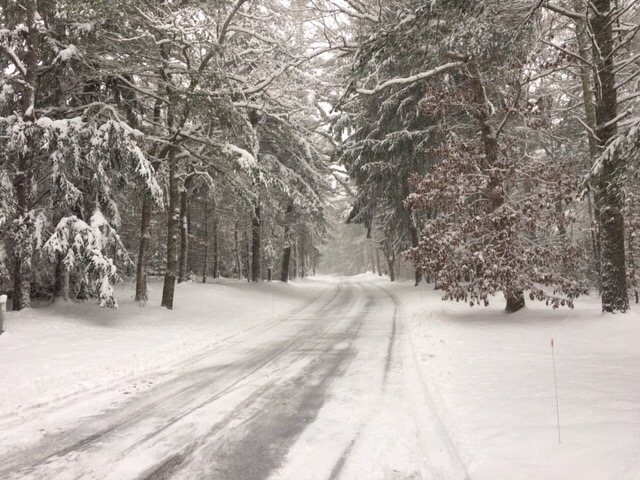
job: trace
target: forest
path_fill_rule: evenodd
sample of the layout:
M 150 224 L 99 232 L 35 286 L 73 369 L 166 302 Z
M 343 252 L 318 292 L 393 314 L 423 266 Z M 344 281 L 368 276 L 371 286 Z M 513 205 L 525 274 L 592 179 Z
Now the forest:
M 103 307 L 118 307 L 114 283 L 135 280 L 135 297 L 143 306 L 148 299 L 148 277 L 163 276 L 162 306 L 173 309 L 176 283 L 230 277 L 256 282 L 305 277 L 323 269 L 338 273 L 358 273 L 368 268 L 395 280 L 403 268 L 416 281 L 442 291 L 443 298 L 481 306 L 505 298 L 507 311 L 516 312 L 528 301 L 541 301 L 553 308 L 570 307 L 581 294 L 599 294 L 604 312 L 624 312 L 640 299 L 640 3 L 632 0 L 118 0 L 2 0 L 0 8 L 0 294 L 8 294 L 13 311 L 28 308 L 33 301 L 93 300 Z M 358 225 L 357 236 L 345 224 Z

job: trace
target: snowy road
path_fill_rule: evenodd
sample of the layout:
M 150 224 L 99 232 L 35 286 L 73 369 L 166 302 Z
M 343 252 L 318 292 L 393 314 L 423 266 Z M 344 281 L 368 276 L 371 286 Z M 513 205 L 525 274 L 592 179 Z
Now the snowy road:
M 271 318 L 271 311 L 261 326 L 244 332 L 171 368 L 122 385 L 118 392 L 111 389 L 88 392 L 43 407 L 19 419 L 11 418 L 0 421 L 0 478 L 7 479 L 217 479 L 221 480 L 286 479 L 464 479 L 466 475 L 456 452 L 438 418 L 417 368 L 415 356 L 404 321 L 402 305 L 378 286 L 362 281 L 330 282 L 318 299 L 284 318 Z

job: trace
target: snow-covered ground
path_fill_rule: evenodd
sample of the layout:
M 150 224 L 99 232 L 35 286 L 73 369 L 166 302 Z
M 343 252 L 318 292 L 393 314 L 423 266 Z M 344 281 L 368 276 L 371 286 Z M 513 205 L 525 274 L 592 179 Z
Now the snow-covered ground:
M 0 375 L 3 387 L 0 396 L 0 416 L 17 413 L 85 390 L 106 387 L 129 379 L 135 389 L 145 388 L 145 383 L 135 382 L 135 377 L 144 373 L 170 367 L 177 362 L 194 355 L 199 351 L 300 308 L 319 295 L 326 286 L 312 280 L 282 284 L 278 282 L 259 285 L 230 280 L 215 285 L 191 283 L 177 285 L 174 311 L 159 307 L 162 285 L 158 280 L 150 283 L 150 300 L 144 308 L 133 300 L 134 288 L 130 285 L 118 287 L 119 310 L 99 308 L 92 300 L 85 303 L 57 303 L 50 306 L 7 313 L 6 333 L 0 335 Z
M 153 394 L 153 376 L 167 380 L 180 362 L 193 362 L 195 366 L 222 361 L 234 366 L 232 353 L 207 360 L 208 349 L 249 334 L 267 339 L 307 324 L 312 337 L 296 336 L 299 346 L 289 352 L 301 365 L 288 364 L 285 356 L 244 386 L 249 393 L 254 384 L 274 385 L 255 406 L 256 412 L 273 411 L 294 420 L 300 411 L 289 412 L 276 396 L 281 389 L 297 402 L 293 391 L 304 391 L 303 379 L 322 394 L 317 409 L 288 451 L 282 467 L 272 472 L 277 480 L 438 478 L 456 480 L 640 480 L 640 347 L 640 315 L 634 312 L 621 315 L 602 315 L 597 299 L 578 300 L 575 310 L 553 310 L 531 301 L 523 312 L 506 315 L 499 297 L 487 308 L 440 301 L 441 294 L 424 285 L 416 289 L 409 283 L 396 283 L 368 274 L 353 279 L 321 278 L 287 284 L 251 284 L 228 281 L 216 285 L 186 284 L 178 287 L 174 312 L 158 308 L 161 286 L 154 283 L 149 304 L 142 309 L 132 299 L 132 287 L 122 287 L 119 293 L 120 311 L 103 310 L 91 304 L 61 304 L 8 315 L 7 332 L 0 336 L 0 364 L 3 388 L 0 397 L 0 421 L 5 426 L 19 425 L 15 417 L 34 421 L 42 404 L 52 425 L 61 421 L 54 413 L 59 402 L 68 405 L 80 391 L 86 407 L 68 410 L 90 417 L 94 398 L 101 398 L 102 406 L 115 405 L 127 395 Z M 324 293 L 328 296 L 312 310 L 324 314 L 278 324 L 279 320 L 310 303 Z M 558 435 L 550 338 L 555 341 L 561 444 Z M 254 426 L 253 438 L 263 421 L 272 428 L 274 423 L 256 413 L 250 422 L 242 415 L 234 423 Z M 220 407 L 207 403 L 207 416 Z M 60 457 L 60 465 L 71 465 L 71 459 Z M 242 388 L 230 397 L 241 399 Z M 244 365 L 242 358 L 238 349 L 238 366 Z M 346 283 L 341 291 L 335 283 Z
M 417 288 L 408 283 L 384 284 L 404 305 L 420 369 L 443 421 L 466 466 L 471 480 L 640 480 L 640 321 L 639 308 L 626 314 L 602 315 L 598 298 L 577 300 L 575 309 L 552 310 L 538 302 L 530 302 L 523 311 L 509 315 L 503 311 L 504 301 L 499 297 L 488 307 L 470 307 L 466 304 L 440 301 L 441 293 L 433 291 L 429 286 Z M 555 357 L 559 403 L 561 444 L 558 439 L 551 342 L 552 337 L 555 342 Z

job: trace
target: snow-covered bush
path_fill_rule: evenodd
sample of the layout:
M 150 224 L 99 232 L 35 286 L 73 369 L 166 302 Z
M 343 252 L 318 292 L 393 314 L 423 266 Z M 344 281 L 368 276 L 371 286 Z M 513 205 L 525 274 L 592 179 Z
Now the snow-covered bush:
M 118 279 L 117 270 L 114 260 L 107 252 L 114 252 L 114 257 L 130 262 L 128 255 L 119 237 L 99 209 L 96 209 L 88 224 L 74 216 L 66 217 L 60 220 L 53 234 L 44 245 L 44 250 L 49 256 L 52 261 L 61 261 L 63 265 L 68 271 L 75 270 L 80 272 L 80 281 L 91 295 L 96 297 L 100 306 L 117 308 L 117 302 L 113 288 L 113 283 Z

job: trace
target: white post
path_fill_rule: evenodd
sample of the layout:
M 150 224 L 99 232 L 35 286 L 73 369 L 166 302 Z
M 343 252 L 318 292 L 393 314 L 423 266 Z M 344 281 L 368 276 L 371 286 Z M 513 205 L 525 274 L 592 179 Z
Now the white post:
M 6 308 L 7 296 L 5 295 L 1 295 L 0 298 L 0 334 L 2 334 L 5 330 L 5 324 Z

